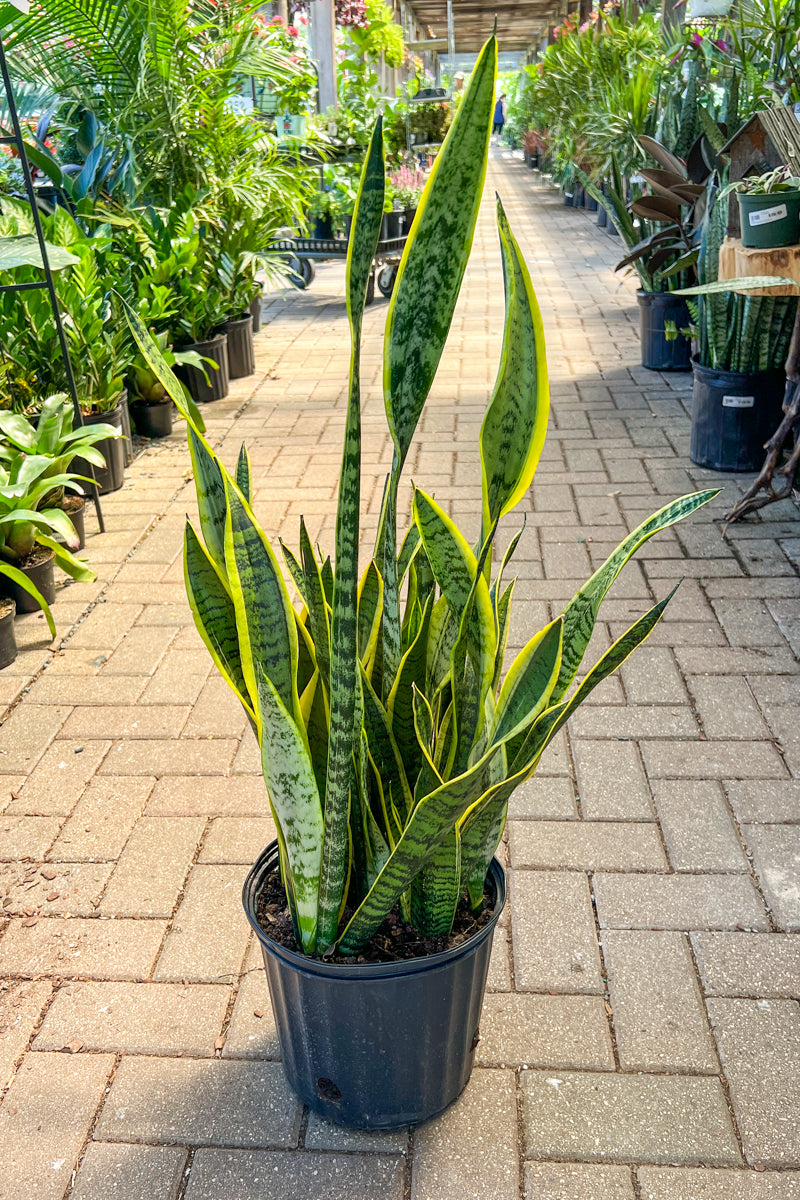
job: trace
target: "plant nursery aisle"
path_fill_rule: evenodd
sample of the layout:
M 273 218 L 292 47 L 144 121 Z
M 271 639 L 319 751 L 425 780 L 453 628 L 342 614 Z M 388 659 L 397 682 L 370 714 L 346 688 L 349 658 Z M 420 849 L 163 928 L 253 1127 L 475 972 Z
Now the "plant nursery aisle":
M 614 586 L 592 644 L 597 652 L 681 578 L 679 591 L 647 645 L 594 694 L 513 801 L 507 848 L 512 897 L 496 939 L 475 1070 L 465 1095 L 444 1116 L 410 1132 L 367 1135 L 329 1126 L 303 1113 L 284 1082 L 265 979 L 239 900 L 244 873 L 273 834 L 255 745 L 237 702 L 216 676 L 191 622 L 181 575 L 183 517 L 195 510 L 183 429 L 136 460 L 124 489 L 104 502 L 109 534 L 90 536 L 92 564 L 104 563 L 97 584 L 65 587 L 54 610 L 62 640 L 49 650 L 43 620 L 18 622 L 25 650 L 2 678 L 0 857 L 0 1086 L 0 1193 L 11 1200 L 452 1200 L 796 1200 L 800 1195 L 800 744 L 798 700 L 800 524 L 791 505 L 734 527 L 723 541 L 718 520 L 743 478 L 712 476 L 724 494 L 692 519 L 648 542 Z M 518 554 L 516 648 L 560 608 L 621 538 L 655 508 L 713 478 L 688 462 L 690 379 L 639 369 L 634 286 L 612 274 L 620 246 L 585 213 L 565 208 L 515 156 L 494 151 L 475 248 L 443 364 L 406 470 L 477 536 L 480 493 L 477 433 L 495 374 L 504 317 L 492 190 L 499 190 L 532 272 L 547 332 L 553 403 L 551 427 Z M 254 380 L 206 411 L 211 436 L 231 465 L 244 438 L 252 454 L 256 511 L 269 533 L 295 539 L 299 517 L 331 549 L 349 353 L 341 267 L 323 265 L 310 289 L 271 297 Z M 380 338 L 387 303 L 378 298 L 365 317 L 365 536 L 372 535 L 390 452 L 380 392 Z

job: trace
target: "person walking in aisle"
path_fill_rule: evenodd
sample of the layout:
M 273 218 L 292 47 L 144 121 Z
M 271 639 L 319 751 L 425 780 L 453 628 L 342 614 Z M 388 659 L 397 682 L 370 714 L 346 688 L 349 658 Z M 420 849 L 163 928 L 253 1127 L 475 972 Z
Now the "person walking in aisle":
M 498 99 L 495 106 L 492 131 L 493 135 L 502 136 L 503 129 L 506 117 L 506 94 L 502 93 Z

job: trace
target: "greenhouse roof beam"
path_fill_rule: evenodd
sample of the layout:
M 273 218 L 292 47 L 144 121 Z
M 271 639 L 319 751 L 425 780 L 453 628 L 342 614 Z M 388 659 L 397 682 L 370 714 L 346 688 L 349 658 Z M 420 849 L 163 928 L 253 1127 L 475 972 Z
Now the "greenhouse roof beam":
M 491 34 L 496 16 L 499 47 L 501 51 L 524 50 L 530 46 L 550 17 L 559 10 L 559 5 L 550 0 L 493 0 L 492 4 L 481 0 L 453 0 L 456 53 L 477 52 Z M 435 38 L 447 37 L 447 0 L 413 0 L 411 7 L 419 24 Z

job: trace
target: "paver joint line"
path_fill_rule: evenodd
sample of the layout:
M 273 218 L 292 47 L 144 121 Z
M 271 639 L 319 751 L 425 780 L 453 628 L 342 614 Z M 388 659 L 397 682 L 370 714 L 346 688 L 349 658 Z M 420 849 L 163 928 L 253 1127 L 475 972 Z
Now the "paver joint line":
M 731 496 L 650 542 L 613 586 L 589 649 L 588 662 L 681 576 L 686 581 L 647 644 L 601 687 L 545 754 L 539 774 L 512 797 L 505 855 L 510 907 L 497 931 L 473 1076 L 463 1097 L 443 1116 L 415 1130 L 376 1135 L 343 1130 L 306 1115 L 288 1089 L 261 960 L 238 897 L 246 869 L 274 834 L 255 741 L 198 639 L 183 591 L 180 551 L 184 510 L 194 511 L 185 439 L 144 452 L 107 508 L 108 536 L 90 535 L 102 579 L 60 591 L 68 628 L 55 655 L 44 651 L 31 618 L 20 622 L 21 657 L 1 681 L 0 770 L 0 1084 L 0 1176 L 12 1200 L 106 1200 L 108 1179 L 119 1180 L 119 1200 L 220 1200 L 224 1196 L 370 1200 L 686 1200 L 800 1200 L 800 892 L 800 664 L 797 512 L 787 504 L 720 537 L 716 520 Z M 690 380 L 640 369 L 633 286 L 612 274 L 618 248 L 581 213 L 569 211 L 514 158 L 498 150 L 490 160 L 489 185 L 449 344 L 408 461 L 408 473 L 466 524 L 478 513 L 481 489 L 475 437 L 490 392 L 502 335 L 502 292 L 491 193 L 499 190 L 538 291 L 548 341 L 552 420 L 517 554 L 517 607 L 508 644 L 517 648 L 557 613 L 618 541 L 661 503 L 710 482 L 687 458 Z M 271 535 L 294 533 L 302 510 L 312 537 L 331 545 L 346 385 L 343 268 L 322 266 L 310 291 L 274 294 L 263 339 L 271 369 L 206 414 L 210 438 L 232 464 L 244 438 L 251 447 L 256 512 Z M 363 401 L 365 540 L 374 533 L 390 449 L 381 394 L 379 341 L 387 307 L 379 301 L 366 310 Z M 499 531 L 499 554 L 514 531 Z

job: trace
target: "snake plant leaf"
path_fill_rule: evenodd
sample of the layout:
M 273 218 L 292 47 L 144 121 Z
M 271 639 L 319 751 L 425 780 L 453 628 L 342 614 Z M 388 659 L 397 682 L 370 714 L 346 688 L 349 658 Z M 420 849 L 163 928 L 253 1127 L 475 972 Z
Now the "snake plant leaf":
M 497 44 L 493 36 L 481 50 L 463 99 L 436 159 L 419 205 L 412 232 L 403 253 L 387 317 L 384 347 L 384 397 L 388 422 L 401 470 L 443 351 L 470 252 L 485 178 L 491 120 L 495 99 Z
M 558 677 L 561 663 L 563 630 L 563 620 L 559 616 L 530 640 L 511 665 L 502 686 L 497 703 L 494 728 L 491 735 L 492 741 L 501 741 L 513 736 L 522 724 L 529 725 L 547 706 Z
M 531 728 L 511 767 L 515 770 L 527 761 L 527 770 L 532 771 L 544 750 L 555 734 L 598 685 L 621 666 L 637 646 L 647 638 L 661 618 L 666 607 L 679 586 L 680 580 L 666 597 L 659 602 L 629 627 L 612 645 L 587 674 L 571 697 L 545 710 Z
M 315 778 L 320 796 L 324 793 L 327 766 L 329 714 L 324 689 L 321 685 L 320 676 L 318 670 L 311 679 L 316 681 L 306 717 L 304 713 L 306 735 Z M 303 692 L 304 698 L 308 694 L 311 681 Z
M 313 953 L 316 945 L 318 895 L 323 831 L 322 806 L 307 745 L 278 691 L 259 664 L 257 689 L 260 720 L 262 765 L 272 810 L 288 857 L 302 948 L 305 953 Z
M 485 678 L 490 682 L 493 675 L 496 646 L 496 630 L 489 589 L 483 576 L 478 577 L 478 563 L 471 548 L 453 522 L 435 502 L 420 489 L 415 489 L 413 503 L 414 518 L 419 529 L 425 551 L 437 582 L 456 618 L 460 622 L 475 587 L 468 628 L 476 665 L 476 672 L 482 682 Z
M 434 937 L 449 933 L 452 927 L 461 891 L 461 847 L 458 827 L 454 826 L 434 851 L 411 885 L 411 916 L 413 925 L 424 937 Z
M 357 649 L 359 659 L 367 668 L 369 675 L 371 661 L 374 655 L 381 623 L 383 598 L 383 582 L 374 561 L 370 561 L 360 581 L 357 600 L 358 610 Z
M 403 657 L 388 702 L 387 710 L 392 732 L 410 777 L 416 779 L 422 767 L 422 757 L 414 725 L 414 689 L 423 687 L 425 680 L 428 631 L 433 604 L 433 597 L 428 597 L 422 620 L 415 639 Z
M 320 952 L 325 952 L 334 942 L 344 898 L 348 865 L 348 829 L 355 717 L 355 693 L 359 683 L 357 601 L 361 447 L 360 380 L 360 336 L 368 280 L 377 246 L 382 217 L 385 187 L 381 120 L 377 122 L 364 164 L 356 200 L 347 260 L 347 304 L 351 335 L 350 384 L 336 523 L 336 550 L 331 625 L 330 700 L 330 730 L 321 879 L 319 893 L 318 939 Z
M 404 763 L 391 729 L 388 716 L 362 666 L 361 677 L 364 706 L 364 722 L 371 754 L 385 787 L 388 782 L 395 803 L 402 804 L 403 815 L 408 815 L 413 807 L 413 800 Z
M 477 763 L 462 775 L 448 781 L 417 803 L 398 843 L 369 892 L 347 924 L 338 943 L 338 951 L 344 955 L 355 954 L 370 937 L 440 844 L 448 837 L 456 823 L 466 811 L 491 785 L 493 764 L 505 762 L 505 751 L 502 744 L 494 747 Z
M 236 475 L 236 483 L 248 503 L 252 505 L 252 476 L 251 465 L 248 451 L 244 442 L 241 447 L 237 462 Z
M 420 547 L 419 531 L 413 522 L 409 527 L 401 545 L 397 563 L 397 569 L 398 585 L 402 582 Z
M 32 597 L 43 613 L 52 637 L 56 638 L 56 626 L 48 603 L 26 574 L 6 561 L 0 561 L 0 578 L 6 578 L 12 582 L 18 587 Z
M 199 434 L 205 433 L 205 422 L 196 403 L 189 395 L 166 362 L 155 340 L 134 308 L 116 291 L 115 296 L 121 306 L 131 333 L 147 365 L 161 384 L 191 428 Z
M 495 669 L 492 684 L 492 690 L 495 691 L 500 684 L 510 628 L 511 604 L 516 583 L 516 580 L 512 580 L 499 597 L 496 607 L 498 633 L 497 638 L 497 648 L 495 658 Z
M 300 544 L 304 585 L 303 598 L 309 613 L 309 620 L 322 682 L 328 696 L 330 695 L 330 629 L 328 609 L 318 561 L 316 557 L 303 519 L 301 517 L 300 536 Z
M 460 888 L 467 891 L 471 907 L 476 910 L 481 904 L 488 867 L 498 848 L 506 823 L 508 807 L 508 797 L 502 788 L 490 802 L 471 810 L 463 819 L 459 828 L 461 851 L 461 871 Z
M 776 275 L 763 275 L 761 276 L 739 277 L 722 280 L 717 280 L 707 283 L 681 289 L 677 289 L 671 294 L 687 296 L 702 296 L 735 291 L 742 292 L 782 286 L 788 286 L 800 291 L 800 284 L 792 278 Z
M 225 482 L 227 474 L 216 456 L 200 434 L 199 435 L 190 423 L 187 427 L 187 434 L 194 475 L 202 535 L 211 556 L 221 570 L 225 570 L 225 526 L 227 515 L 227 506 Z
M 263 532 L 257 524 L 246 501 L 233 482 L 225 484 L 228 503 L 225 537 L 225 562 L 236 616 L 243 674 L 254 707 L 258 704 L 259 670 L 265 673 L 287 711 L 295 718 L 298 710 L 298 646 L 295 614 L 276 558 Z
M 719 489 L 709 489 L 687 495 L 672 502 L 651 516 L 629 535 L 612 553 L 605 562 L 576 594 L 563 611 L 564 631 L 561 668 L 553 696 L 554 701 L 560 701 L 576 674 L 593 631 L 596 618 L 601 602 L 625 565 L 632 556 L 649 538 L 681 520 L 707 503 L 718 494 Z
M 506 314 L 501 360 L 492 398 L 480 431 L 483 503 L 481 542 L 485 540 L 493 523 L 514 508 L 530 487 L 544 445 L 549 413 L 549 385 L 546 361 L 543 323 L 529 274 L 498 196 L 497 215 L 504 273 Z
M 189 521 L 186 522 L 184 541 L 184 576 L 188 600 L 198 632 L 222 676 L 240 700 L 251 720 L 255 720 L 255 713 L 242 669 L 234 605 L 227 587 L 222 581 L 217 568 Z

